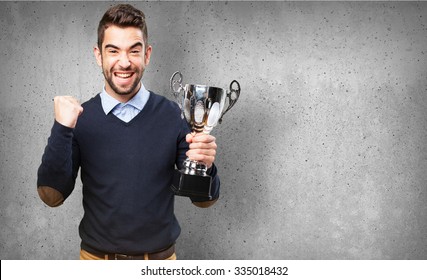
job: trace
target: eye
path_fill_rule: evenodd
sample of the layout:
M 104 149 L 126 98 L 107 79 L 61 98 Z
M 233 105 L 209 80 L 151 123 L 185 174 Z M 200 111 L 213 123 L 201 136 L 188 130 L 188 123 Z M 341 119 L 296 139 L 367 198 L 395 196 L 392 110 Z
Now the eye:
M 140 52 L 140 50 L 136 49 L 131 50 L 131 53 L 134 54 L 139 54 Z

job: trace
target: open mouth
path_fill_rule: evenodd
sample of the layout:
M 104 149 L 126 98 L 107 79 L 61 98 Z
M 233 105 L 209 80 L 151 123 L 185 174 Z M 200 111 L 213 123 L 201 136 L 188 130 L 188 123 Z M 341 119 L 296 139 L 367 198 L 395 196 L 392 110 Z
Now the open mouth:
M 114 76 L 125 79 L 127 78 L 131 78 L 129 77 L 133 76 L 134 73 L 119 73 L 117 72 L 113 74 L 116 75 Z

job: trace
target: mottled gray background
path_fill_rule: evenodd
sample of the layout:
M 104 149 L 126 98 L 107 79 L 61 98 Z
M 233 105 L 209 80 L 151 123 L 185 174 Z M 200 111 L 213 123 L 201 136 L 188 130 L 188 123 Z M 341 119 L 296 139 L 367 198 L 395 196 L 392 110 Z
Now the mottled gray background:
M 148 88 L 167 96 L 169 78 L 174 71 L 182 70 L 184 82 L 226 87 L 236 78 L 242 86 L 241 99 L 213 132 L 219 144 L 217 162 L 222 182 L 222 197 L 213 208 L 200 209 L 191 205 L 187 198 L 177 198 L 176 213 L 184 230 L 177 244 L 180 259 L 427 259 L 427 2 L 135 2 L 147 15 L 150 41 L 154 49 L 151 63 L 143 79 Z M 62 207 L 52 209 L 43 204 L 36 193 L 36 174 L 53 120 L 52 98 L 56 95 L 73 95 L 85 102 L 101 90 L 103 78 L 92 54 L 98 21 L 112 3 L 96 2 L 0 2 L 0 9 L 0 188 L 0 259 L 78 259 L 80 240 L 77 229 L 82 213 L 80 180 L 72 195 Z

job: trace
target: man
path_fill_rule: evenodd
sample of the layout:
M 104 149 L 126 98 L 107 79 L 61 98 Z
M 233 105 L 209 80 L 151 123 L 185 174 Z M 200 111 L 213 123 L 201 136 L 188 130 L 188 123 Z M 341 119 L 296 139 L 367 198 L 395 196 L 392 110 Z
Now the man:
M 176 259 L 174 244 L 180 233 L 180 227 L 174 213 L 174 195 L 170 189 L 175 165 L 179 168 L 186 157 L 207 164 L 209 173 L 212 177 L 212 201 L 202 201 L 196 198 L 190 198 L 198 207 L 208 207 L 216 201 L 219 195 L 219 181 L 215 164 L 216 145 L 214 136 L 200 134 L 192 135 L 176 104 L 159 95 L 146 90 L 141 81 L 145 68 L 149 65 L 152 48 L 148 43 L 145 15 L 139 10 L 127 4 L 112 7 L 103 15 L 98 28 L 98 45 L 94 47 L 94 55 L 105 76 L 105 85 L 102 92 L 81 105 L 72 96 L 58 96 L 54 98 L 55 121 L 38 172 L 38 194 L 47 205 L 54 207 L 61 205 L 72 192 L 79 167 L 83 186 L 83 199 L 84 215 L 79 227 L 81 241 L 80 259 Z

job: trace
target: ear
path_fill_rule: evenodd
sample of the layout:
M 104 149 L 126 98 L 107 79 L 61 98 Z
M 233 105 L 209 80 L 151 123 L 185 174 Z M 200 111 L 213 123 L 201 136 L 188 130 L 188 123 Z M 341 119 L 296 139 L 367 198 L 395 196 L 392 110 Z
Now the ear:
M 101 68 L 102 66 L 102 55 L 101 51 L 98 46 L 95 46 L 94 49 L 94 53 L 97 63 Z
M 149 64 L 152 51 L 152 46 L 150 45 L 149 44 L 146 48 L 144 61 L 146 66 Z

